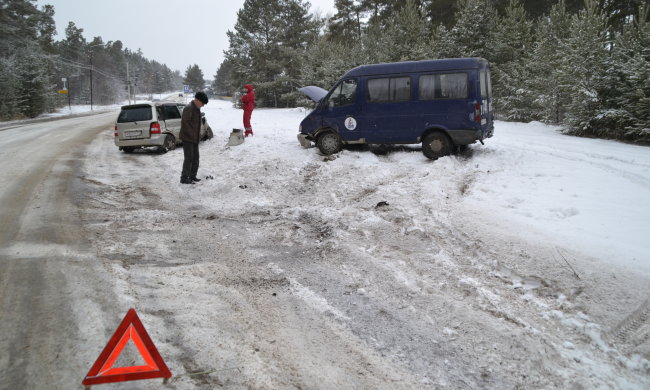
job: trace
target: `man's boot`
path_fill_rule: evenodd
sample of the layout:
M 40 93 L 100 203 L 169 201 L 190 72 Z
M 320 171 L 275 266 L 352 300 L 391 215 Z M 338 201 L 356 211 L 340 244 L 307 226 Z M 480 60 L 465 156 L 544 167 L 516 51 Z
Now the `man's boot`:
M 194 184 L 194 182 L 187 176 L 181 176 L 180 183 L 183 184 Z
M 193 182 L 198 182 L 202 180 L 200 179 L 195 176 L 194 176 L 189 179 Z

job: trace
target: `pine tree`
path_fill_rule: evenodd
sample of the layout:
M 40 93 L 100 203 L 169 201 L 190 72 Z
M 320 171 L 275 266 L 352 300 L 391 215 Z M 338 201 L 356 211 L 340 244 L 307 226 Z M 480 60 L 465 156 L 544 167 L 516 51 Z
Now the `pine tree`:
M 533 38 L 532 33 L 532 23 L 528 20 L 526 12 L 519 0 L 510 0 L 503 16 L 498 23 L 494 36 L 494 55 L 492 59 L 492 73 L 494 89 L 493 93 L 495 109 L 503 119 L 518 120 L 529 120 L 531 93 L 525 89 L 525 84 L 529 76 L 525 60 L 526 54 L 532 51 Z
M 0 57 L 0 119 L 5 120 L 12 119 L 20 115 L 19 107 L 19 103 L 17 98 L 20 87 L 20 82 L 15 72 L 16 64 L 15 55 L 7 57 Z
M 362 6 L 353 0 L 335 0 L 334 4 L 337 11 L 329 20 L 327 35 L 328 39 L 340 43 L 360 42 L 365 25 L 362 21 Z
M 427 21 L 416 4 L 414 0 L 406 0 L 406 4 L 392 17 L 385 32 L 385 36 L 383 40 L 385 44 L 382 57 L 379 62 L 387 62 L 428 59 L 432 56 L 430 48 L 431 37 L 427 27 Z
M 529 119 L 558 124 L 564 120 L 566 106 L 571 98 L 571 92 L 567 85 L 562 84 L 560 77 L 560 67 L 563 62 L 564 54 L 560 48 L 569 37 L 569 29 L 571 22 L 570 15 L 566 12 L 565 2 L 561 0 L 551 9 L 550 14 L 539 19 L 535 30 L 534 51 L 524 54 L 524 62 L 526 66 L 523 93 L 528 97 L 530 110 Z
M 300 85 L 312 85 L 319 86 L 325 89 L 331 88 L 344 72 L 348 70 L 364 63 L 363 56 L 360 44 L 347 44 L 331 41 L 324 37 L 317 42 L 307 51 L 306 56 L 301 73 Z
M 618 35 L 613 45 L 611 56 L 608 62 L 604 76 L 601 80 L 600 96 L 602 100 L 603 107 L 590 122 L 590 127 L 595 131 L 593 135 L 624 140 L 650 143 L 650 6 L 640 5 L 636 16 L 624 26 L 622 33 Z
M 426 6 L 426 11 L 434 29 L 443 26 L 447 29 L 451 28 L 454 24 L 455 20 L 455 15 L 459 10 L 459 5 L 457 0 L 431 0 Z
M 248 82 L 255 85 L 258 106 L 269 106 L 290 105 L 296 97 L 295 90 L 299 80 L 303 57 L 310 44 L 317 39 L 320 25 L 308 12 L 308 4 L 300 0 L 246 0 L 238 15 L 235 31 L 228 31 L 230 45 L 225 58 L 232 63 L 233 84 L 239 88 Z
M 185 76 L 183 80 L 185 84 L 190 86 L 190 89 L 197 92 L 203 90 L 205 83 L 204 76 L 202 71 L 197 64 L 192 65 L 188 67 L 185 72 Z
M 602 100 L 599 94 L 609 55 L 608 49 L 609 45 L 606 21 L 595 0 L 585 0 L 585 8 L 572 17 L 568 38 L 560 42 L 560 48 L 562 55 L 557 72 L 559 83 L 563 89 L 563 93 L 572 96 L 566 103 L 566 117 L 564 122 L 575 132 L 581 134 L 589 134 L 599 130 L 591 128 L 589 122 L 602 108 Z
M 47 72 L 47 64 L 44 58 L 39 52 L 27 48 L 16 53 L 16 71 L 18 82 L 18 87 L 15 95 L 18 105 L 18 111 L 24 116 L 30 118 L 35 117 L 47 110 L 54 92 L 49 80 Z
M 216 94 L 227 96 L 231 96 L 235 92 L 236 88 L 232 84 L 232 63 L 226 58 L 221 64 L 218 69 L 215 75 L 213 80 L 212 87 Z
M 454 27 L 447 29 L 444 25 L 439 27 L 436 34 L 437 38 L 434 49 L 436 56 L 442 58 L 469 57 L 483 57 L 491 61 L 494 53 L 492 46 L 493 36 L 497 22 L 497 14 L 491 3 L 483 0 L 462 0 L 460 11 L 456 15 L 456 21 Z

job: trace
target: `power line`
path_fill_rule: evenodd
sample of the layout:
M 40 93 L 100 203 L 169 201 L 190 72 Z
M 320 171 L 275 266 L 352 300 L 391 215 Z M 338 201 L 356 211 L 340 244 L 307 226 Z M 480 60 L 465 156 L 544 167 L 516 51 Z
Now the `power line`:
M 113 75 L 107 71 L 101 69 L 94 66 L 91 67 L 88 65 L 76 62 L 72 60 L 59 57 L 57 58 L 52 58 L 52 60 L 57 61 L 65 65 L 71 66 L 82 69 L 91 70 L 100 74 L 106 77 L 113 78 L 118 80 L 122 80 L 126 77 L 122 76 Z

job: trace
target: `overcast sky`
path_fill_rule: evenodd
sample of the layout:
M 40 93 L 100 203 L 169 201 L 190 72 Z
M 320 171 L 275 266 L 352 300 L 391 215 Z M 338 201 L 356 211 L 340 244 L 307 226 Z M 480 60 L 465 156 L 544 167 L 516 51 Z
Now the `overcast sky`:
M 223 59 L 223 53 L 228 47 L 227 30 L 233 30 L 237 17 L 237 12 L 242 6 L 245 0 L 196 0 L 190 1 L 168 0 L 38 0 L 37 5 L 52 4 L 55 9 L 55 20 L 58 34 L 56 40 L 65 39 L 65 30 L 69 21 L 73 21 L 77 28 L 83 29 L 83 35 L 89 42 L 96 36 L 101 36 L 104 42 L 121 40 L 125 47 L 135 51 L 141 49 L 145 57 L 165 64 L 173 70 L 179 70 L 183 74 L 188 66 L 198 64 L 206 79 L 212 79 Z M 334 0 L 311 0 L 312 12 L 319 12 L 323 14 L 334 12 Z

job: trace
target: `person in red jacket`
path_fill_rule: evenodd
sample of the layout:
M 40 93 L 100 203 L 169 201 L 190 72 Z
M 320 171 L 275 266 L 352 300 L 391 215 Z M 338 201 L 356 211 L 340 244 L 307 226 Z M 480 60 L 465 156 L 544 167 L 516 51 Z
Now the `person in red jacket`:
M 244 109 L 243 121 L 245 130 L 245 137 L 253 136 L 253 132 L 252 127 L 250 121 L 255 104 L 255 95 L 253 91 L 253 87 L 251 84 L 247 84 L 243 87 L 247 90 L 247 93 L 242 96 L 243 109 Z

